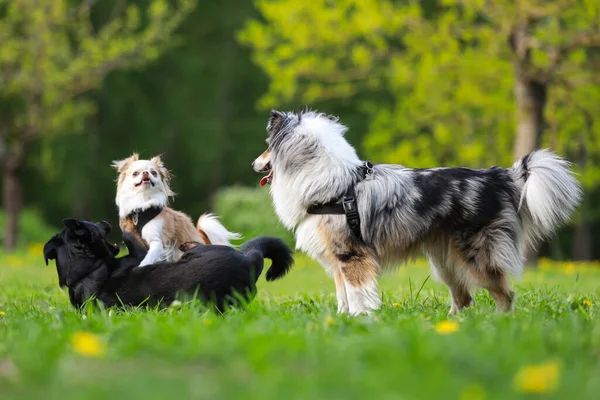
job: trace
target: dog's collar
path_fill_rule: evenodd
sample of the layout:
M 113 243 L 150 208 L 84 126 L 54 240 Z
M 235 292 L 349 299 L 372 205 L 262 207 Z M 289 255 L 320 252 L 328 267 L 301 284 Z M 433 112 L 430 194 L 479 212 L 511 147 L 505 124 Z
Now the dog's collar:
M 351 230 L 358 239 L 362 241 L 362 237 L 360 225 L 360 218 L 358 213 L 356 196 L 355 191 L 355 183 L 348 187 L 345 193 L 342 197 L 335 199 L 328 203 L 311 205 L 307 210 L 307 214 L 326 215 L 324 214 L 346 215 L 347 222 Z M 363 180 L 372 175 L 374 171 L 374 167 L 372 163 L 366 160 L 358 170 L 359 180 Z
M 163 207 L 155 206 L 142 210 L 135 210 L 130 214 L 129 214 L 136 229 L 137 233 L 141 236 L 141 232 L 144 226 L 163 211 Z

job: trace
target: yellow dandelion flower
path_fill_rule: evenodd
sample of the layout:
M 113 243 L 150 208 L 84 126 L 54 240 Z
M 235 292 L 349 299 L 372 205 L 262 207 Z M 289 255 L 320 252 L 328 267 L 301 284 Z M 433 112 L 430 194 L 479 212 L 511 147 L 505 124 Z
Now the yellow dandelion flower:
M 30 256 L 38 256 L 43 253 L 43 251 L 44 243 L 33 243 L 28 246 L 27 251 L 27 255 Z
M 592 302 L 590 300 L 586 299 L 585 298 L 582 302 L 582 305 L 588 308 L 590 308 L 592 306 Z
M 10 266 L 14 266 L 16 267 L 24 265 L 24 260 L 18 256 L 12 254 L 5 257 L 5 264 L 9 265 Z
M 209 319 L 205 319 L 204 321 L 203 319 L 203 324 L 207 326 L 209 326 L 213 324 L 213 321 Z
M 374 321 L 376 322 L 380 320 L 379 317 L 374 317 L 373 320 Z
M 71 338 L 71 343 L 75 351 L 80 354 L 87 356 L 93 357 L 97 357 L 101 355 L 105 352 L 105 347 L 103 342 L 99 336 L 86 332 L 76 332 Z
M 461 392 L 459 398 L 461 400 L 485 400 L 485 391 L 483 387 L 479 384 L 473 383 L 464 388 Z
M 328 316 L 327 316 L 325 320 L 325 321 L 327 324 L 328 325 L 333 325 L 335 321 L 334 320 L 332 317 Z
M 514 378 L 514 387 L 518 392 L 533 393 L 549 393 L 554 391 L 558 386 L 560 374 L 560 365 L 556 362 L 548 362 L 544 364 L 523 366 L 517 373 Z
M 438 334 L 446 335 L 447 334 L 451 334 L 457 332 L 459 329 L 459 324 L 455 321 L 442 321 L 435 325 L 435 329 Z
M 0 317 L 4 317 L 6 314 L 4 311 L 0 311 Z
M 393 307 L 399 307 L 402 305 L 399 303 L 392 303 Z
M 576 271 L 576 267 L 574 263 L 570 262 L 564 266 L 563 271 L 565 274 L 570 275 L 572 274 Z

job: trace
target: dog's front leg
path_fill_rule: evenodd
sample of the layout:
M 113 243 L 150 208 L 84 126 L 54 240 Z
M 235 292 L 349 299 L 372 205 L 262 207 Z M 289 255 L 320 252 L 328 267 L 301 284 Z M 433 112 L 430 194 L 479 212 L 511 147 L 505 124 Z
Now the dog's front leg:
M 164 223 L 160 218 L 155 218 L 148 222 L 143 228 L 141 234 L 142 238 L 147 242 L 149 247 L 148 252 L 140 264 L 140 266 L 143 266 L 155 263 L 162 260 L 165 251 L 162 240 L 162 232 Z
M 142 261 L 147 254 L 148 249 L 142 239 L 138 234 L 133 234 L 129 232 L 124 232 L 122 236 L 123 241 L 128 249 L 128 254 L 132 259 Z
M 357 257 L 342 264 L 341 270 L 343 275 L 348 305 L 348 313 L 351 315 L 370 314 L 374 311 L 378 310 L 382 304 L 378 288 L 379 265 L 372 256 L 366 255 L 361 257 Z
M 148 252 L 140 264 L 140 266 L 143 266 L 156 263 L 156 262 L 160 261 L 161 257 L 164 252 L 164 249 L 161 241 L 156 240 L 149 243 L 149 250 Z
M 336 290 L 337 302 L 337 313 L 340 314 L 349 313 L 349 307 L 345 284 L 344 277 L 340 269 L 334 272 L 334 277 Z
M 377 282 L 377 280 L 373 280 L 365 282 L 356 285 L 346 281 L 346 289 L 348 301 L 349 314 L 355 316 L 363 314 L 369 314 L 379 309 L 382 303 L 380 297 Z

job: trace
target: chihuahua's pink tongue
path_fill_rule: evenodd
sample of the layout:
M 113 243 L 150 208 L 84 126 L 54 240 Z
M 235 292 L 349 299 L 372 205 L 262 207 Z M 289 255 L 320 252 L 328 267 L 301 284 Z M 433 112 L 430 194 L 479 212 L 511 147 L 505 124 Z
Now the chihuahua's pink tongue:
M 273 171 L 272 169 L 271 171 L 269 171 L 268 175 L 267 175 L 260 180 L 260 186 L 265 186 L 266 184 L 270 184 L 272 179 Z

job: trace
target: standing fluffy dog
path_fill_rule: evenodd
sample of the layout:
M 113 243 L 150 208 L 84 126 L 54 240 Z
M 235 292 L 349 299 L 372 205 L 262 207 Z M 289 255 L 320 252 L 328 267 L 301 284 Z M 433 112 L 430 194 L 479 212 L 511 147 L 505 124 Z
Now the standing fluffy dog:
M 489 290 L 500 311 L 511 311 L 514 297 L 507 278 L 522 272 L 524 245 L 533 245 L 549 235 L 568 219 L 580 201 L 583 192 L 569 170 L 569 163 L 551 152 L 543 150 L 530 153 L 509 168 L 493 167 L 489 169 L 448 168 L 414 169 L 398 165 L 370 165 L 359 159 L 355 150 L 344 138 L 347 128 L 335 118 L 309 111 L 299 113 L 272 111 L 268 126 L 268 148 L 252 165 L 257 172 L 269 172 L 260 184 L 270 183 L 275 210 L 283 224 L 290 229 L 295 229 L 297 247 L 320 261 L 335 280 L 339 312 L 355 315 L 379 309 L 381 302 L 376 282 L 382 271 L 423 250 L 430 261 L 433 273 L 449 287 L 452 299 L 451 314 L 473 302 L 470 291 L 475 285 Z M 360 225 L 358 230 L 352 231 L 344 215 L 327 214 L 327 210 L 354 194 Z
M 123 232 L 140 235 L 148 249 L 148 253 L 140 265 L 152 264 L 160 261 L 171 262 L 177 261 L 182 254 L 179 247 L 186 242 L 197 242 L 205 244 L 211 244 L 230 245 L 229 241 L 240 238 L 239 234 L 229 232 L 218 220 L 216 216 L 209 214 L 205 214 L 200 217 L 195 228 L 190 217 L 183 213 L 172 209 L 167 206 L 169 197 L 174 195 L 169 186 L 171 176 L 158 155 L 149 160 L 140 160 L 138 154 L 134 154 L 130 157 L 113 163 L 113 167 L 119 172 L 117 187 L 116 202 L 119 209 L 120 225 Z

